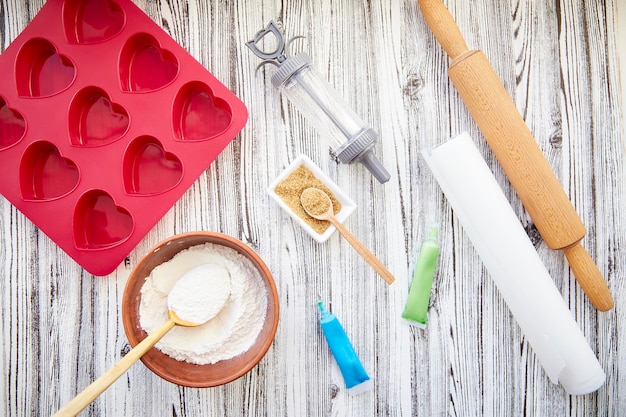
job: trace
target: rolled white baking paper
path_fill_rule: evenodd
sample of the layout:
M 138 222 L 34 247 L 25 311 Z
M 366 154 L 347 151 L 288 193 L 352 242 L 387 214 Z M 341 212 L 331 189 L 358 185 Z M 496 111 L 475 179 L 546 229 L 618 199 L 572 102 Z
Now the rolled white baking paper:
M 605 380 L 604 372 L 521 224 L 490 170 L 468 133 L 462 134 L 431 150 L 422 151 L 423 155 L 467 234 L 549 378 L 555 384 L 560 383 L 569 394 L 577 395 L 590 393 L 602 386 Z

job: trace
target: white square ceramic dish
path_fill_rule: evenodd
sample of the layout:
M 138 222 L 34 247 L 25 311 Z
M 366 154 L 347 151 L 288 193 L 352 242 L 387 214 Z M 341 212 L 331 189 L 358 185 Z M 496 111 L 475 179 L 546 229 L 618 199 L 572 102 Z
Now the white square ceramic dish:
M 279 205 L 284 210 L 291 216 L 293 220 L 297 223 L 315 240 L 320 243 L 324 242 L 333 234 L 336 229 L 332 224 L 323 234 L 318 233 L 288 206 L 275 191 L 276 186 L 293 172 L 297 168 L 302 165 L 308 169 L 331 191 L 342 206 L 341 210 L 334 215 L 342 224 L 356 208 L 356 203 L 344 192 L 310 159 L 305 155 L 302 154 L 292 161 L 292 163 L 278 176 L 268 188 L 268 193 Z

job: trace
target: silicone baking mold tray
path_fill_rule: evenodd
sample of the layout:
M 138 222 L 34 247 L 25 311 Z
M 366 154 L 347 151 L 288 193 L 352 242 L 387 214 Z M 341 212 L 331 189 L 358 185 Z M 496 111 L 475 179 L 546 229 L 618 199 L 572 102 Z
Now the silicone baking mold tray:
M 0 192 L 79 264 L 94 275 L 106 275 L 112 272 L 239 132 L 248 120 L 245 105 L 130 0 L 48 0 L 30 24 L 0 56 Z

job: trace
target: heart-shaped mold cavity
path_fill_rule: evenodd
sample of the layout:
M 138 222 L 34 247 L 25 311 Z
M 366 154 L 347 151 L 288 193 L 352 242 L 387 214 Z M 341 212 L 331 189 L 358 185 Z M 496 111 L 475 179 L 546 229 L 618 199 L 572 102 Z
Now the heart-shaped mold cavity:
M 77 249 L 102 249 L 118 245 L 130 237 L 134 228 L 134 222 L 130 213 L 125 209 L 116 205 L 112 197 L 103 190 L 91 190 L 82 195 L 76 205 L 73 220 L 74 238 Z
M 174 54 L 162 48 L 154 37 L 146 33 L 140 33 L 130 38 L 123 47 L 120 55 L 119 66 L 119 72 L 121 87 L 124 92 L 150 92 L 161 88 L 169 84 L 174 80 L 178 73 L 179 66 L 178 61 Z
M 15 70 L 16 82 L 18 94 L 22 97 L 44 97 L 53 95 L 62 91 L 71 85 L 75 77 L 75 67 L 70 59 L 58 53 L 55 47 L 47 40 L 40 38 L 35 38 L 24 44 L 17 55 Z
M 90 147 L 107 145 L 121 138 L 127 131 L 129 127 L 129 117 L 127 111 L 120 105 L 112 102 L 105 91 L 97 87 L 87 87 L 78 92 L 74 98 L 70 107 L 68 119 L 71 145 Z
M 20 162 L 19 176 L 22 198 L 26 200 L 52 200 L 63 196 L 74 190 L 79 180 L 79 171 L 77 165 L 69 159 L 62 156 L 55 145 L 46 141 L 41 141 L 31 144 L 25 151 Z
M 4 98 L 0 96 L 0 151 L 13 145 L 20 141 L 24 136 L 26 128 L 23 116 L 17 111 L 10 108 Z
M 121 31 L 125 22 L 125 15 L 123 10 L 116 2 L 109 0 L 66 0 L 63 7 L 63 20 L 66 36 L 69 43 L 76 44 L 92 44 L 102 42 L 111 39 Z
M 213 138 L 224 132 L 230 125 L 232 121 L 232 111 L 228 103 L 219 97 L 215 97 L 211 89 L 205 84 L 198 81 L 194 81 L 183 86 L 178 93 L 175 99 L 173 107 L 173 119 L 175 136 L 177 140 L 188 141 L 199 141 Z
M 156 138 L 146 135 L 135 139 L 126 150 L 123 163 L 123 174 L 125 190 L 128 194 L 151 195 L 167 191 L 178 185 L 182 178 L 183 170 L 182 162 L 173 154 L 165 151 L 162 145 Z

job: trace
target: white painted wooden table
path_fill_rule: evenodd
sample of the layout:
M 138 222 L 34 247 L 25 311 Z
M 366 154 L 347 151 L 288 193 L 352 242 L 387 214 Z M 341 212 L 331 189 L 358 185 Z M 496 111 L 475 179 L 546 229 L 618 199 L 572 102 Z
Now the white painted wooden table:
M 624 154 L 616 38 L 616 0 L 535 1 L 531 0 L 446 1 L 472 49 L 482 49 L 493 63 L 589 230 L 584 242 L 604 274 L 615 297 L 616 309 L 601 314 L 590 305 L 572 276 L 561 253 L 549 250 L 539 237 L 447 77 L 447 57 L 431 35 L 414 0 L 370 1 L 280 1 L 274 0 L 138 1 L 139 6 L 248 105 L 250 118 L 244 130 L 110 276 L 96 278 L 83 270 L 7 201 L 0 198 L 0 370 L 0 414 L 8 416 L 50 415 L 115 363 L 129 348 L 121 322 L 121 297 L 129 271 L 150 247 L 175 233 L 197 230 L 220 231 L 245 241 L 261 255 L 274 274 L 280 296 L 281 316 L 276 338 L 266 357 L 249 374 L 221 388 L 188 389 L 165 382 L 138 363 L 87 409 L 82 415 L 123 416 L 484 416 L 623 416 L 626 411 L 626 230 Z M 549 382 L 419 153 L 465 130 L 472 133 L 608 376 L 605 385 L 595 393 L 574 398 Z M 391 181 L 380 186 L 363 167 L 337 165 L 323 141 L 302 116 L 273 90 L 269 79 L 272 67 L 253 74 L 258 61 L 243 44 L 272 19 L 284 26 L 288 36 L 305 35 L 307 41 L 294 43 L 295 50 L 307 50 L 318 69 L 362 117 L 374 124 L 382 136 L 376 152 L 391 173 Z M 265 194 L 267 185 L 299 154 L 307 154 L 359 204 L 346 224 L 389 268 L 398 280 L 387 286 L 337 233 L 325 244 L 316 244 Z M 441 257 L 432 295 L 428 328 L 424 331 L 413 330 L 399 320 L 417 250 L 434 222 L 441 224 Z M 374 391 L 350 398 L 317 323 L 316 300 L 324 299 L 343 323 L 366 369 L 376 381 Z M 0 1 L 0 34 L 4 50 L 41 8 L 43 1 L 4 0 Z

